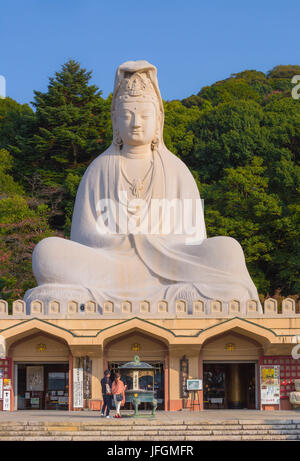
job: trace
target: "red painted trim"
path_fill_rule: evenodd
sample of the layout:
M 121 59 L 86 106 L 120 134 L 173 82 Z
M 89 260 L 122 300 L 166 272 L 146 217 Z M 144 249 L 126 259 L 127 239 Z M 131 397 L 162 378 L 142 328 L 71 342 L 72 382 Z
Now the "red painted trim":
M 257 410 L 261 410 L 261 397 L 260 380 L 260 360 L 259 360 L 257 361 L 256 362 L 256 379 L 257 397 Z
M 269 411 L 275 411 L 279 410 L 279 405 L 262 405 L 262 410 Z
M 10 386 L 11 384 L 10 393 L 10 411 L 14 411 L 15 404 L 14 395 L 14 379 L 15 381 L 14 373 L 14 369 L 12 365 L 12 361 L 13 362 L 11 357 L 6 357 L 5 361 L 6 359 L 8 362 L 8 379 L 10 379 Z M 2 410 L 3 408 L 3 399 L 2 401 Z
M 96 411 L 100 411 L 102 407 L 102 403 L 103 401 L 99 399 L 95 400 L 89 400 L 89 409 L 92 410 Z
M 177 411 L 182 410 L 183 406 L 183 400 L 181 399 L 177 400 L 170 400 L 169 403 L 169 411 Z
M 294 389 L 287 390 L 285 386 L 292 384 L 295 379 L 299 379 L 300 375 L 299 373 L 300 369 L 300 365 L 297 360 L 293 359 L 291 356 L 283 355 L 262 355 L 259 361 L 259 365 L 267 367 L 269 366 L 280 365 L 280 402 L 285 399 L 288 400 L 289 398 L 289 393 Z M 297 372 L 296 376 L 292 377 L 292 375 L 286 376 L 285 374 L 287 365 L 285 363 L 281 363 L 280 360 L 287 360 L 290 367 L 291 363 L 296 366 L 296 370 Z M 264 359 L 272 360 L 272 363 L 263 363 Z M 284 392 L 282 389 L 283 385 L 285 387 Z M 291 380 L 288 384 L 286 380 Z M 260 375 L 259 378 L 260 380 Z M 280 405 L 281 407 L 281 402 Z

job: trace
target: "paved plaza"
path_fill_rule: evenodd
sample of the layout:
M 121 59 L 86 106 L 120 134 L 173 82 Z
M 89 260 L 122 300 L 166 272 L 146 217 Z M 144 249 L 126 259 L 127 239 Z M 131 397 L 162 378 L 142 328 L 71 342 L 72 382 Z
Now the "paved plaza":
M 30 410 L 22 411 L 21 410 L 10 412 L 0 412 L 0 422 L 9 421 L 15 422 L 22 421 L 39 421 L 43 422 L 47 421 L 70 422 L 89 422 L 93 423 L 98 420 L 105 421 L 109 424 L 116 422 L 119 424 L 122 422 L 127 423 L 127 417 L 131 416 L 131 423 L 135 420 L 138 422 L 147 419 L 148 423 L 155 420 L 165 423 L 191 422 L 196 421 L 204 422 L 217 421 L 225 421 L 227 422 L 245 420 L 256 420 L 262 424 L 265 420 L 288 421 L 292 421 L 297 420 L 300 424 L 300 411 L 268 411 L 246 410 L 214 410 L 194 411 L 186 410 L 170 412 L 162 411 L 158 411 L 155 418 L 149 418 L 151 412 L 140 412 L 140 416 L 136 418 L 132 418 L 133 412 L 124 410 L 122 413 L 122 420 L 113 418 L 115 411 L 111 412 L 112 419 L 100 418 L 100 411 L 56 411 Z

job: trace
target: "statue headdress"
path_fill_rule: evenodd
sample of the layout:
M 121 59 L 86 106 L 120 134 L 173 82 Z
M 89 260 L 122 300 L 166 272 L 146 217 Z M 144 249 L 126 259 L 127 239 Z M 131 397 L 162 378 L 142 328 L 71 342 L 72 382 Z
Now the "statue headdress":
M 114 116 L 115 111 L 119 102 L 129 101 L 135 98 L 141 101 L 152 101 L 156 106 L 158 111 L 160 126 L 160 136 L 162 140 L 164 113 L 163 104 L 158 84 L 156 67 L 148 62 L 143 60 L 137 61 L 128 61 L 120 65 L 117 70 L 115 78 L 113 96 L 111 110 L 114 133 L 114 141 L 116 145 L 118 142 L 115 135 Z

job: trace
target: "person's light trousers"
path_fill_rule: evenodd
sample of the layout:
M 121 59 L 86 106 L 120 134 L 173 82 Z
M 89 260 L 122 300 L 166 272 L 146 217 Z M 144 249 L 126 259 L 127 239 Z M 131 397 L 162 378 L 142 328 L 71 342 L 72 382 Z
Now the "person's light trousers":
M 116 409 L 116 413 L 119 414 L 120 414 L 121 401 L 117 401 L 117 399 L 116 394 L 112 397 L 114 397 L 114 400 Z

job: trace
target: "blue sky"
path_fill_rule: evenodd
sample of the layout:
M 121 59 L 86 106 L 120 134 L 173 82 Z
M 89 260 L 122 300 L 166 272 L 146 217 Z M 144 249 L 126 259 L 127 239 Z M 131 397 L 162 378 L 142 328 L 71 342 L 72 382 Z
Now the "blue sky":
M 299 34 L 300 30 L 300 1 L 252 0 L 248 2 L 235 0 L 184 0 L 110 0 L 12 0 L 2 4 L 0 12 L 0 35 L 1 41 L 0 72 L 6 79 L 7 95 L 22 103 L 29 102 L 33 99 L 33 89 L 45 91 L 50 77 L 70 58 L 79 61 L 83 67 L 93 71 L 93 82 L 102 90 L 105 97 L 112 91 L 115 70 L 119 64 L 127 60 L 145 59 L 157 66 L 161 91 L 164 99 L 181 99 L 199 91 L 201 87 L 227 77 L 232 73 L 247 69 L 267 71 L 278 64 L 300 64 Z

